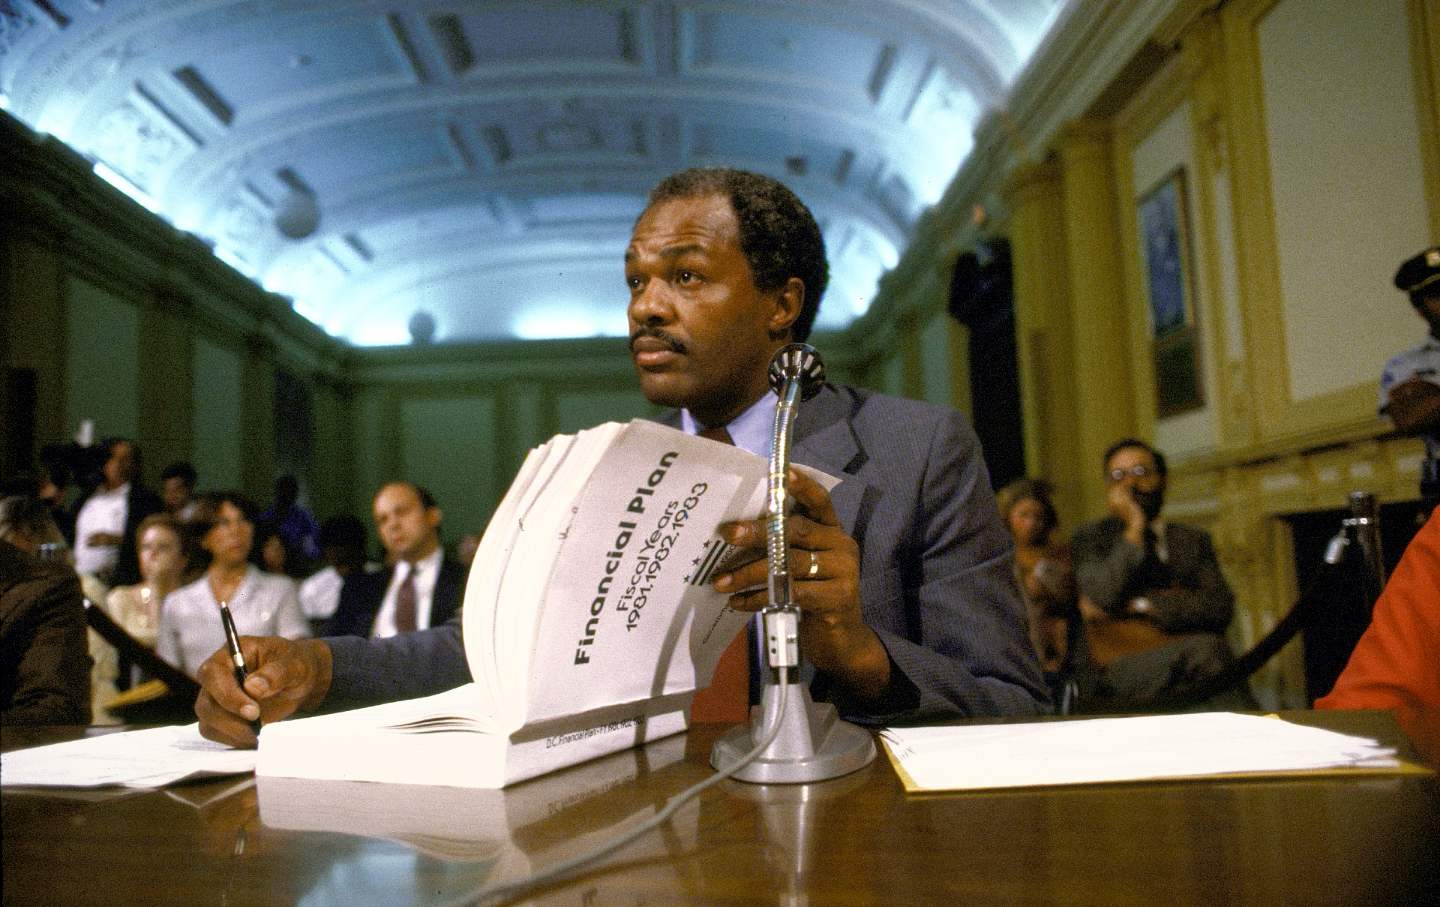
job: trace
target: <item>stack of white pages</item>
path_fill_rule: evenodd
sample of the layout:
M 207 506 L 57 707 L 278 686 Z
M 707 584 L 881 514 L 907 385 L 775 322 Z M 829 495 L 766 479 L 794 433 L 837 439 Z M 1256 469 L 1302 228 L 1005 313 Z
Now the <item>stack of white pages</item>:
M 1397 769 L 1396 750 L 1369 739 L 1291 723 L 1276 718 L 1225 713 L 1190 714 L 946 727 L 888 728 L 880 736 L 909 791 L 968 790 L 1206 777 L 1254 773 L 1290 773 L 1343 768 Z
M 762 514 L 768 465 L 753 453 L 640 420 L 557 436 L 530 453 L 487 528 L 470 571 L 463 607 L 463 637 L 473 682 L 436 696 L 267 725 L 260 736 L 258 775 L 494 788 L 684 730 L 692 692 L 708 684 L 721 653 L 749 616 L 727 608 L 728 596 L 715 591 L 709 580 L 742 557 L 715 533 L 721 523 Z
M 201 738 L 197 724 L 123 732 L 112 732 L 71 741 L 10 752 L 0 756 L 0 784 L 6 787 L 67 787 L 82 788 L 116 786 L 135 788 L 157 788 L 183 780 L 252 772 L 257 758 L 252 750 L 238 750 Z

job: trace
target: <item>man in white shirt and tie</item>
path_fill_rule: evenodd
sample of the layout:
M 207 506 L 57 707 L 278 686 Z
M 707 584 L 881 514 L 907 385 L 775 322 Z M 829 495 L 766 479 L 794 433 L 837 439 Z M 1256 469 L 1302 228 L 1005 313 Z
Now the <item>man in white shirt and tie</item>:
M 438 533 L 443 514 L 429 491 L 409 481 L 393 481 L 382 486 L 372 502 L 376 527 L 390 567 L 383 572 L 351 574 L 341 589 L 339 605 L 323 632 L 329 636 L 347 635 L 380 638 L 440 625 L 458 612 L 463 592 L 465 568 L 445 559 Z

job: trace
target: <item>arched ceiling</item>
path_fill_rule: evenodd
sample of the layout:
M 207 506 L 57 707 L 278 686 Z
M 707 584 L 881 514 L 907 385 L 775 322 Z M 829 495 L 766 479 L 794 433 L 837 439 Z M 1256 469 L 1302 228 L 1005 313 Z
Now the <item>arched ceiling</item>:
M 834 273 L 818 326 L 841 328 L 866 310 L 882 272 L 894 266 L 919 215 L 940 196 L 968 152 L 979 116 L 1002 103 L 1009 86 L 1069 0 L 456 0 L 0 0 L 0 104 L 34 129 L 56 136 L 96 162 L 96 170 L 156 212 L 211 244 L 217 256 L 292 303 L 330 333 L 359 345 L 406 343 L 417 311 L 429 314 L 437 341 L 623 334 L 625 328 L 620 256 L 647 189 L 667 173 L 689 166 L 726 164 L 778 175 L 807 200 L 823 226 Z

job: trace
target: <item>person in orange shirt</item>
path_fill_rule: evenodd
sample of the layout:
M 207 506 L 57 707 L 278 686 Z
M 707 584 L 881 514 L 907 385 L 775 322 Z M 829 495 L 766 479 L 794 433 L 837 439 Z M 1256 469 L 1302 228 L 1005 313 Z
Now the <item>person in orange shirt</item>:
M 1401 726 L 1427 761 L 1440 766 L 1440 509 L 1436 510 L 1415 536 L 1374 607 L 1371 622 L 1330 693 L 1314 704 L 1319 709 L 1386 709 L 1394 712 Z

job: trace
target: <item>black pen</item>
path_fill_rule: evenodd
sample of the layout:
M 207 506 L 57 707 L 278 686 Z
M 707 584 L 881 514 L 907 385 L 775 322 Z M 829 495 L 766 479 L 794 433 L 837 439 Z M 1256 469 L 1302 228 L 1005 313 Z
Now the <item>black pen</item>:
M 236 628 L 233 619 L 226 602 L 220 602 L 219 606 L 226 640 L 233 664 L 234 676 L 237 684 L 243 692 L 247 671 Z M 250 723 L 257 736 L 262 726 L 258 718 Z

